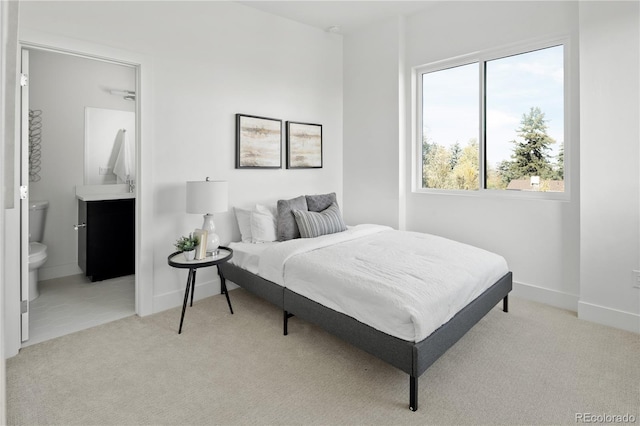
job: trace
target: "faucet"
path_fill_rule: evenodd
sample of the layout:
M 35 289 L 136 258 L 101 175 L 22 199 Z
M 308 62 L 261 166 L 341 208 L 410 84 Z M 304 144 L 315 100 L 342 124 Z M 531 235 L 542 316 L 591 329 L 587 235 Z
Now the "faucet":
M 135 184 L 134 180 L 130 179 L 127 179 L 126 182 L 128 185 L 128 189 L 129 193 L 133 193 L 135 188 Z

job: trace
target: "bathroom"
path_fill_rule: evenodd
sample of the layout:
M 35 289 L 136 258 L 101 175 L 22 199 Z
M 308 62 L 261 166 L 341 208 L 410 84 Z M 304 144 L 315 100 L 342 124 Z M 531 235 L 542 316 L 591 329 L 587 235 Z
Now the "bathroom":
M 109 189 L 125 187 L 123 180 L 117 179 L 113 169 L 119 153 L 118 149 L 125 138 L 135 156 L 136 67 L 35 48 L 28 48 L 30 130 L 29 205 L 35 207 L 28 212 L 31 224 L 39 217 L 44 216 L 44 230 L 41 243 L 46 247 L 46 257 L 43 262 L 42 246 L 38 253 L 30 253 L 30 265 L 43 264 L 38 268 L 30 268 L 30 272 L 37 271 L 39 297 L 30 296 L 29 311 L 29 339 L 22 344 L 25 346 L 134 314 L 135 310 L 135 275 L 130 275 L 92 282 L 84 275 L 78 261 L 78 200 L 75 190 L 86 185 L 111 185 L 104 187 Z M 135 192 L 134 180 L 130 178 L 130 187 Z M 135 166 L 135 158 L 128 160 Z

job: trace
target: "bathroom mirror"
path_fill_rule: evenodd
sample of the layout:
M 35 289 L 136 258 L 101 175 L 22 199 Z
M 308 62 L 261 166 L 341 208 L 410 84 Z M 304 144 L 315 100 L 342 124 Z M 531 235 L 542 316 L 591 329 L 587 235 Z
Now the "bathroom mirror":
M 128 180 L 135 181 L 136 150 L 135 112 L 100 108 L 85 107 L 85 142 L 84 185 L 101 185 L 126 183 Z

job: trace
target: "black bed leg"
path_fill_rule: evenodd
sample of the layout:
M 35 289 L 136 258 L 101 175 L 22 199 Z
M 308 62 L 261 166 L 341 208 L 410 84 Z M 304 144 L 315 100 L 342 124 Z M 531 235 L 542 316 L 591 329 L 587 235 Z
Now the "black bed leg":
M 503 312 L 508 312 L 508 295 L 506 295 L 503 299 Z
M 283 310 L 283 333 L 285 336 L 288 335 L 288 319 L 294 316 L 294 314 L 292 314 L 285 310 Z
M 283 310 L 283 335 L 288 335 L 288 321 L 289 315 L 287 311 L 285 310 Z
M 411 375 L 410 378 L 410 402 L 409 407 L 411 411 L 417 411 L 418 407 L 418 379 L 415 377 Z

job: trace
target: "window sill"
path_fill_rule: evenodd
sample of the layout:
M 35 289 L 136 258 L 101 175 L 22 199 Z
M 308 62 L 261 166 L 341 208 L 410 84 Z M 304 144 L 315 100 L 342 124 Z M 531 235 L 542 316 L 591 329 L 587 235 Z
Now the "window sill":
M 487 189 L 475 190 L 445 190 L 435 189 L 415 188 L 410 192 L 413 194 L 425 195 L 454 196 L 489 199 L 512 200 L 530 200 L 545 201 L 570 202 L 571 198 L 569 192 L 548 192 L 526 191 L 502 190 L 491 190 Z

